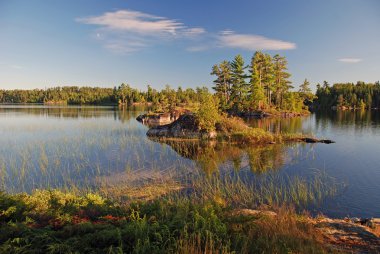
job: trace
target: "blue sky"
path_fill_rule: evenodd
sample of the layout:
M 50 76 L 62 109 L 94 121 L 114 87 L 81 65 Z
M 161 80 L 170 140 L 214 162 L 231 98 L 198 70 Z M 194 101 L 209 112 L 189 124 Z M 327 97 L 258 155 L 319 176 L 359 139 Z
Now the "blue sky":
M 62 85 L 94 86 L 113 87 L 124 82 L 144 90 L 148 83 L 156 88 L 162 88 L 167 84 L 184 87 L 211 86 L 213 77 L 209 75 L 212 65 L 226 59 L 230 60 L 237 54 L 242 54 L 248 63 L 255 50 L 262 50 L 269 53 L 285 55 L 289 62 L 289 70 L 292 74 L 291 80 L 296 88 L 307 77 L 313 86 L 326 80 L 331 83 L 364 81 L 371 82 L 380 80 L 380 0 L 331 0 L 309 1 L 299 0 L 247 1 L 153 0 L 48 0 L 0 0 L 0 89 L 17 89 L 41 88 Z

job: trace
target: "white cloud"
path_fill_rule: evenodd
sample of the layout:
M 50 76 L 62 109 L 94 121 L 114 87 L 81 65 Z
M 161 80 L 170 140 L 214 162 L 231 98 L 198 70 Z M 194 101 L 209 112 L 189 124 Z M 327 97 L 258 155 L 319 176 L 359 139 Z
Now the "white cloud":
M 362 61 L 362 59 L 358 58 L 341 58 L 337 60 L 344 63 L 357 63 Z
M 196 28 L 189 28 L 184 30 L 183 33 L 186 37 L 187 36 L 193 37 L 201 35 L 206 33 L 206 30 L 203 28 L 199 28 L 200 27 Z
M 94 16 L 81 18 L 77 18 L 76 21 L 82 23 L 97 26 L 96 39 L 103 41 L 106 48 L 119 53 L 127 53 L 139 50 L 153 44 L 159 43 L 162 41 L 173 39 L 194 38 L 206 33 L 205 29 L 200 27 L 191 28 L 176 20 L 144 13 L 142 12 L 130 10 L 120 10 L 113 12 L 107 12 L 99 16 Z
M 174 20 L 169 19 L 144 13 L 136 11 L 128 10 L 121 10 L 113 12 L 107 12 L 99 16 L 95 16 L 75 19 L 82 23 L 101 26 L 112 30 L 116 30 L 125 31 L 143 34 L 147 35 L 160 34 L 168 34 L 175 35 L 178 30 L 185 29 L 185 26 L 181 23 Z
M 223 48 L 237 48 L 250 51 L 259 50 L 287 50 L 297 48 L 295 43 L 267 38 L 266 37 L 253 34 L 239 34 L 229 30 L 226 30 L 219 33 L 208 33 L 203 27 L 189 27 L 177 20 L 149 14 L 132 10 L 116 10 L 118 11 L 104 13 L 98 16 L 94 16 L 77 18 L 76 21 L 81 23 L 95 26 L 94 39 L 102 42 L 105 48 L 117 53 L 128 53 L 137 51 L 150 46 L 165 43 L 169 43 L 174 40 L 181 40 L 181 42 L 190 41 L 196 45 L 185 45 L 186 50 L 192 52 L 202 51 L 216 47 Z
M 251 34 L 238 34 L 230 30 L 225 30 L 220 33 L 218 37 L 220 46 L 223 47 L 238 48 L 251 51 L 256 50 L 286 50 L 295 49 L 296 45 L 295 43 L 278 40 L 267 38 L 263 36 Z

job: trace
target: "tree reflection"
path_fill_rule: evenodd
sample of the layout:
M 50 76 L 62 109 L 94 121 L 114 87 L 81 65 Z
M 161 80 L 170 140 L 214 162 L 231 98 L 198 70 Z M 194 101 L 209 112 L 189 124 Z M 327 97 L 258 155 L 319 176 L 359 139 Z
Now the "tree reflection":
M 140 106 L 132 106 L 127 108 L 123 107 L 105 106 L 54 106 L 32 105 L 2 105 L 0 108 L 0 114 L 15 114 L 13 113 L 44 117 L 55 118 L 80 119 L 107 117 L 113 116 L 114 120 L 124 123 L 130 120 L 135 118 L 138 114 L 147 108 Z
M 341 128 L 352 128 L 360 130 L 365 129 L 371 128 L 372 124 L 378 124 L 380 121 L 380 111 L 376 110 L 356 110 L 354 111 L 348 110 L 344 111 L 319 111 L 315 113 L 316 125 L 319 128 L 325 128 L 329 125 L 334 126 Z
M 224 142 L 213 141 L 183 140 L 157 139 L 151 138 L 151 140 L 165 144 L 169 146 L 182 157 L 193 160 L 198 166 L 208 174 L 218 171 L 221 165 L 229 163 L 236 170 L 247 167 L 254 173 L 263 173 L 272 170 L 277 170 L 284 166 L 286 159 L 287 146 L 282 144 L 273 145 L 245 146 L 241 146 Z
M 302 122 L 304 118 L 303 117 L 299 117 L 285 118 L 278 117 L 274 118 L 252 119 L 248 119 L 244 120 L 248 123 L 249 126 L 257 128 L 261 128 L 267 131 L 269 131 L 273 133 L 297 133 L 302 132 Z

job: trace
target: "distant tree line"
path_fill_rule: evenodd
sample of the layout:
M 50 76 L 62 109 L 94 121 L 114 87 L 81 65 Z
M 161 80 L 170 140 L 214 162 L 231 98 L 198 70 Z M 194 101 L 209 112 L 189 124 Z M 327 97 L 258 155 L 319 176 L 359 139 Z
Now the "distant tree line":
M 367 83 L 359 81 L 356 84 L 352 83 L 337 83 L 331 86 L 325 80 L 323 85 L 317 84 L 316 98 L 314 104 L 315 107 L 320 109 L 341 108 L 353 109 L 358 108 L 367 109 L 376 108 L 380 108 L 380 82 L 378 81 L 375 83 Z
M 0 103 L 32 103 L 86 105 L 93 105 L 116 104 L 130 105 L 134 103 L 142 103 L 149 102 L 155 105 L 162 110 L 166 110 L 180 104 L 184 104 L 195 103 L 200 101 L 201 94 L 209 91 L 205 87 L 193 89 L 191 88 L 183 89 L 180 87 L 173 89 L 168 85 L 160 91 L 155 89 L 148 85 L 146 91 L 141 91 L 137 89 L 133 88 L 126 84 L 121 84 L 120 86 L 112 88 L 88 87 L 66 86 L 43 89 L 23 90 L 0 90 Z
M 56 87 L 45 89 L 21 90 L 0 90 L 0 103 L 56 103 L 79 104 L 97 104 L 110 103 L 114 101 L 114 91 L 112 88 L 86 87 L 67 86 L 63 87 Z
M 288 71 L 286 58 L 277 54 L 272 57 L 271 55 L 257 51 L 252 57 L 249 65 L 246 65 L 242 56 L 238 55 L 231 61 L 223 61 L 219 64 L 213 65 L 211 74 L 216 76 L 213 87 L 219 100 L 220 108 L 225 111 L 230 111 L 239 112 L 261 110 L 272 108 L 279 110 L 300 111 L 307 109 L 304 102 L 313 97 L 308 82 L 305 80 L 303 87 L 299 92 L 291 91 L 292 87 L 289 79 L 291 75 Z

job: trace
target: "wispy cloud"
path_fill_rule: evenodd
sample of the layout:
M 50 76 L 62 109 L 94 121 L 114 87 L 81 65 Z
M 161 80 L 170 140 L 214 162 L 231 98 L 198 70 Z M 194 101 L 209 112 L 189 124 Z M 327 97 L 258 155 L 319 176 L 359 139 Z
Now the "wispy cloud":
M 187 40 L 186 50 L 192 52 L 197 52 L 207 50 L 213 48 L 237 48 L 250 51 L 259 50 L 287 50 L 296 48 L 296 43 L 273 39 L 258 35 L 252 34 L 238 34 L 231 30 L 227 30 L 217 33 L 210 33 L 201 27 L 190 27 L 177 20 L 149 14 L 132 10 L 116 10 L 118 11 L 104 13 L 98 16 L 94 16 L 77 18 L 76 21 L 81 23 L 95 26 L 94 37 L 97 40 L 102 42 L 105 48 L 117 53 L 131 53 L 153 45 L 172 42 L 174 40 Z
M 99 16 L 94 16 L 81 18 L 77 18 L 76 21 L 82 23 L 97 26 L 96 37 L 104 42 L 105 47 L 119 53 L 127 53 L 139 50 L 152 44 L 159 43 L 159 40 L 164 40 L 188 38 L 193 38 L 205 33 L 206 33 L 204 28 L 197 27 L 191 28 L 176 20 L 131 10 L 120 10 L 113 12 L 107 12 Z
M 210 47 L 206 45 L 203 45 L 199 46 L 195 46 L 187 47 L 186 50 L 190 52 L 199 52 L 204 51 L 209 49 Z
M 1 62 L 0 61 L 0 66 L 5 66 L 7 68 L 15 69 L 19 70 L 24 68 L 24 66 L 17 64 L 8 64 Z
M 199 28 L 200 27 L 196 28 L 190 28 L 183 31 L 183 35 L 191 37 L 195 37 L 206 33 L 206 30 L 203 28 Z
M 10 68 L 15 69 L 23 69 L 24 67 L 20 65 L 14 64 L 13 64 L 9 66 Z
M 252 34 L 238 34 L 233 31 L 229 30 L 225 30 L 220 33 L 218 37 L 220 46 L 223 47 L 237 48 L 254 51 L 255 50 L 289 50 L 297 48 L 295 43 L 280 40 L 272 39 L 263 36 Z
M 358 63 L 362 61 L 362 59 L 358 58 L 341 58 L 337 60 L 344 63 Z

